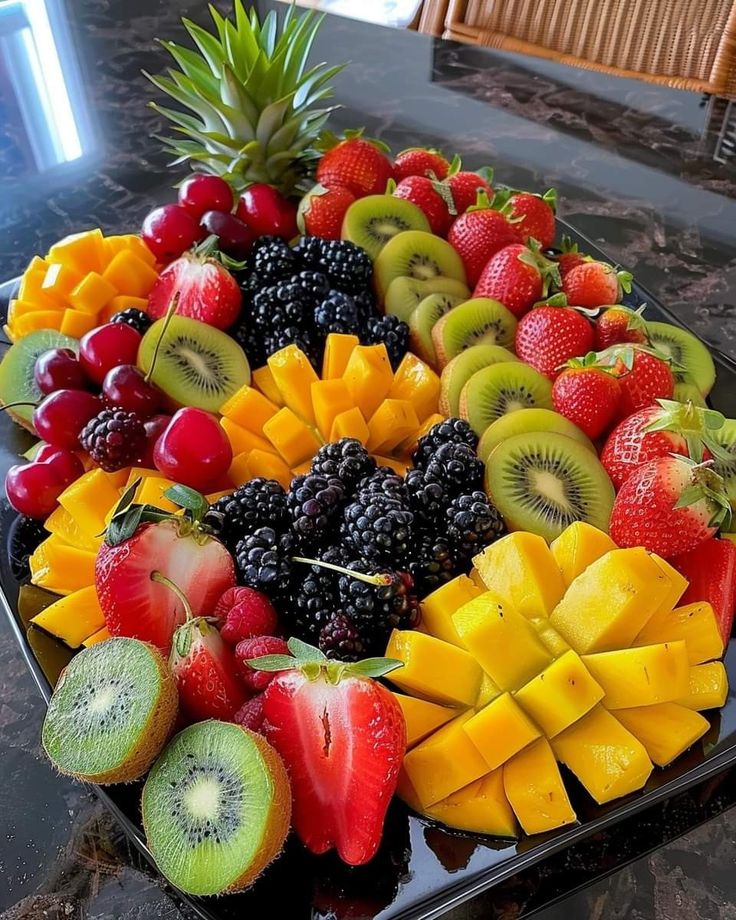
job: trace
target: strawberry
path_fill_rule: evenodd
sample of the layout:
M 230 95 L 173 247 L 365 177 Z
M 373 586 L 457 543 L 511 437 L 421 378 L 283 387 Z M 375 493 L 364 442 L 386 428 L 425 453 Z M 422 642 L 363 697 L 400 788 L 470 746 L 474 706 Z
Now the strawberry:
M 519 320 L 515 335 L 515 350 L 518 357 L 541 373 L 553 380 L 558 376 L 561 367 L 571 358 L 585 355 L 592 349 L 593 333 L 591 324 L 587 318 L 573 308 L 567 307 L 564 302 L 558 306 L 557 295 L 535 306 Z
M 215 605 L 212 616 L 217 622 L 222 638 L 231 645 L 236 646 L 241 640 L 259 636 L 272 635 L 278 627 L 278 619 L 275 609 L 266 595 L 249 587 L 233 587 L 224 592 Z
M 494 193 L 491 184 L 493 171 L 487 168 L 481 171 L 484 175 L 474 172 L 460 171 L 448 176 L 447 180 L 454 202 L 457 214 L 461 215 L 469 208 L 476 203 L 478 192 L 485 192 L 488 198 L 492 199 Z
M 531 239 L 536 239 L 543 249 L 549 249 L 554 243 L 556 232 L 555 212 L 556 208 L 557 196 L 555 189 L 550 189 L 542 196 L 526 192 L 517 192 L 511 195 L 509 202 L 511 207 L 510 214 L 511 218 L 519 220 L 517 227 L 524 241 Z
M 223 330 L 233 325 L 241 312 L 242 298 L 240 287 L 225 266 L 236 264 L 214 248 L 218 237 L 212 235 L 190 252 L 185 253 L 165 268 L 154 283 L 149 294 L 147 309 L 149 316 L 155 320 L 164 316 L 175 294 L 179 294 L 177 314 L 193 318 Z
M 517 227 L 508 221 L 504 213 L 492 207 L 485 192 L 481 191 L 477 196 L 476 203 L 455 219 L 447 236 L 448 241 L 460 256 L 465 268 L 468 283 L 475 285 L 489 259 L 501 249 L 508 245 L 521 242 Z
M 705 540 L 688 552 L 675 556 L 670 560 L 673 565 L 688 581 L 689 585 L 679 603 L 683 605 L 704 601 L 709 601 L 716 616 L 726 646 L 731 636 L 736 605 L 736 545 L 727 538 Z
M 393 192 L 393 196 L 410 201 L 422 210 L 430 224 L 431 231 L 438 236 L 445 236 L 456 213 L 455 207 L 449 187 L 446 183 L 440 182 L 421 176 L 409 176 L 398 183 Z
M 596 261 L 588 261 L 576 266 L 567 272 L 562 282 L 562 289 L 571 305 L 590 308 L 619 303 L 623 292 L 630 293 L 632 276 L 629 272 L 617 271 L 609 264 Z
M 321 854 L 335 846 L 342 860 L 351 865 L 366 864 L 375 854 L 381 840 L 386 810 L 395 790 L 406 745 L 406 730 L 402 711 L 390 691 L 371 677 L 383 675 L 401 664 L 391 659 L 372 659 L 354 664 L 328 659 L 316 649 L 292 638 L 288 644 L 293 656 L 274 655 L 251 662 L 257 668 L 279 671 L 263 694 L 264 720 L 263 733 L 283 759 L 292 781 L 293 823 L 298 836 L 311 852 Z
M 541 254 L 537 246 L 529 247 L 519 242 L 505 247 L 494 254 L 484 268 L 474 290 L 473 297 L 486 297 L 498 300 L 518 318 L 522 316 L 536 303 L 545 297 L 550 280 L 559 281 L 557 266 Z
M 449 162 L 438 150 L 427 148 L 415 148 L 404 149 L 394 158 L 394 175 L 397 183 L 409 176 L 424 176 L 431 179 L 442 180 L 447 177 L 450 166 Z
M 357 199 L 351 190 L 338 186 L 328 189 L 317 183 L 302 199 L 299 205 L 297 223 L 301 233 L 322 238 L 335 240 L 340 239 L 343 220 L 348 207 Z
M 658 399 L 671 399 L 674 391 L 674 378 L 668 361 L 665 355 L 653 349 L 638 345 L 613 346 L 598 354 L 598 359 L 603 363 L 613 367 L 619 376 L 621 386 L 620 417 L 624 419 L 641 408 L 651 405 Z
M 356 197 L 385 193 L 388 182 L 394 176 L 392 164 L 382 150 L 386 146 L 376 141 L 370 141 L 360 136 L 360 132 L 347 132 L 344 140 L 338 141 L 324 153 L 317 166 L 316 175 L 317 182 L 327 188 L 341 187 L 349 189 Z
M 263 698 L 261 693 L 247 700 L 234 716 L 234 721 L 243 727 L 255 732 L 260 733 L 264 722 Z
M 648 344 L 649 340 L 646 330 L 646 324 L 641 315 L 643 307 L 636 311 L 621 305 L 614 305 L 604 310 L 599 316 L 595 324 L 595 344 L 596 350 L 603 350 L 613 345 L 627 343 Z
M 711 467 L 711 462 L 697 464 L 687 458 L 672 455 L 651 460 L 635 469 L 621 487 L 614 501 L 609 528 L 610 537 L 622 548 L 640 546 L 665 558 L 687 552 L 714 535 L 721 523 L 730 516 L 730 508 L 726 495 L 723 480 Z
M 577 425 L 589 438 L 595 439 L 610 428 L 618 413 L 620 397 L 620 385 L 618 379 L 611 370 L 596 363 L 594 354 L 588 354 L 582 359 L 572 359 L 555 380 L 552 389 L 552 399 L 555 410 Z
M 287 643 L 282 639 L 274 636 L 264 635 L 244 639 L 237 644 L 235 651 L 237 673 L 243 685 L 250 691 L 255 693 L 263 691 L 274 677 L 272 672 L 256 670 L 249 666 L 248 661 L 267 655 L 284 655 L 288 653 Z
M 563 236 L 561 245 L 562 250 L 559 254 L 552 256 L 553 260 L 557 262 L 562 282 L 572 269 L 584 263 L 592 261 L 591 257 L 580 252 L 577 243 L 574 243 L 569 236 Z

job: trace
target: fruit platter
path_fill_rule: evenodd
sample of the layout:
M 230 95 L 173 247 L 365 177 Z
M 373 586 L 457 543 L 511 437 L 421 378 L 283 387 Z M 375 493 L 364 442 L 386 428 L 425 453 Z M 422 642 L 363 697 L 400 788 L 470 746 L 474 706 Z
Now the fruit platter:
M 172 61 L 164 74 L 146 74 L 172 157 L 169 198 L 134 228 L 81 228 L 30 258 L 22 277 L 0 287 L 6 342 L 0 364 L 0 402 L 6 501 L 2 508 L 1 602 L 47 705 L 40 742 L 55 770 L 94 787 L 166 881 L 206 920 L 266 914 L 299 918 L 429 918 L 583 838 L 620 822 L 736 763 L 732 639 L 736 586 L 736 364 L 712 352 L 623 270 L 567 224 L 555 191 L 510 189 L 492 169 L 464 170 L 458 153 L 419 147 L 394 152 L 356 128 L 336 137 L 328 127 L 341 66 L 309 60 L 319 16 L 290 9 L 261 21 L 237 0 L 228 19 L 213 10 L 209 29 L 185 20 L 189 45 L 161 42 Z

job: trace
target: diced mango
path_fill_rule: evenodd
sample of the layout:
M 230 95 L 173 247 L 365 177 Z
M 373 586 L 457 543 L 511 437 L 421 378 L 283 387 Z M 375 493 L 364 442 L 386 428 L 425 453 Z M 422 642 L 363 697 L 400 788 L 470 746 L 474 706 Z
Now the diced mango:
M 603 704 L 607 709 L 622 709 L 678 700 L 688 693 L 689 664 L 684 640 L 669 643 L 629 648 L 583 656 L 583 662 L 605 693 Z
M 477 712 L 501 695 L 501 690 L 487 673 L 483 672 L 480 686 L 476 700 L 473 707 Z
M 260 435 L 264 424 L 275 415 L 279 408 L 253 386 L 246 384 L 237 390 L 220 408 L 220 414 L 241 427 L 247 429 L 255 434 Z
M 556 757 L 572 771 L 596 802 L 601 804 L 630 793 L 643 787 L 651 773 L 653 765 L 642 743 L 633 735 L 609 712 L 599 705 L 551 741 Z
M 33 584 L 59 594 L 69 594 L 94 583 L 95 577 L 94 572 L 97 553 L 80 549 L 64 541 L 56 535 L 51 535 L 43 543 L 42 565 L 35 565 L 34 561 L 35 552 L 29 561 Z
M 311 398 L 311 384 L 319 379 L 307 357 L 296 345 L 291 344 L 271 355 L 267 360 L 275 383 L 281 393 L 285 405 L 301 420 L 311 425 L 316 424 Z
M 425 597 L 421 603 L 421 612 L 422 624 L 429 634 L 463 648 L 463 644 L 456 630 L 451 616 L 463 605 L 483 593 L 481 589 L 467 575 L 460 575 L 441 586 Z
M 23 337 L 34 331 L 42 329 L 60 329 L 63 318 L 63 312 L 59 310 L 41 310 L 31 312 L 19 317 L 14 318 L 12 329 L 14 337 L 18 339 Z
M 135 234 L 117 235 L 107 236 L 104 242 L 104 246 L 108 262 L 120 251 L 129 250 L 133 252 L 137 257 L 152 267 L 156 265 L 156 258 L 141 237 Z
M 64 298 L 52 290 L 43 288 L 48 269 L 41 268 L 39 269 L 28 269 L 21 278 L 18 290 L 18 296 L 20 300 L 36 303 L 47 309 L 60 309 L 63 305 Z
M 378 407 L 368 422 L 369 438 L 366 446 L 370 452 L 386 453 L 391 451 L 413 431 L 417 429 L 419 425 L 417 414 L 411 402 L 407 400 L 394 399 L 386 398 Z
M 403 460 L 399 458 L 376 454 L 371 454 L 372 458 L 374 459 L 378 466 L 384 466 L 390 468 L 399 476 L 403 478 L 406 474 L 408 470 L 408 464 Z
M 221 417 L 220 423 L 228 438 L 234 455 L 257 449 L 276 454 L 276 450 L 270 441 L 226 417 Z
M 729 687 L 726 669 L 722 661 L 714 661 L 691 667 L 689 673 L 689 682 L 688 693 L 675 702 L 690 709 L 699 711 L 724 707 L 728 695 Z
M 540 738 L 514 756 L 503 768 L 504 791 L 519 822 L 527 834 L 542 833 L 576 821 L 576 815 L 572 807 L 553 753 L 547 740 Z
M 104 256 L 104 239 L 100 229 L 96 228 L 86 231 L 69 235 L 50 247 L 47 257 L 48 262 L 59 262 L 72 268 L 83 275 L 91 271 L 99 271 L 103 268 Z
M 13 323 L 22 317 L 32 313 L 42 312 L 48 312 L 50 307 L 35 300 L 33 301 L 27 301 L 19 299 L 10 300 L 8 311 L 8 319 L 9 323 Z M 55 308 L 51 312 L 57 312 Z
M 322 378 L 326 380 L 342 377 L 353 349 L 360 344 L 358 336 L 350 335 L 331 333 L 326 339 L 323 358 Z
M 678 704 L 668 702 L 654 705 L 614 711 L 613 715 L 643 744 L 651 760 L 658 766 L 665 766 L 689 748 L 710 729 L 710 722 L 698 713 Z
M 118 291 L 135 297 L 146 298 L 150 292 L 158 276 L 154 268 L 130 250 L 122 250 L 115 255 L 104 270 L 102 278 Z
M 284 400 L 276 383 L 270 368 L 266 365 L 252 371 L 252 384 L 256 387 L 276 406 L 281 407 L 284 405 Z
M 311 470 L 312 460 L 310 459 L 292 468 L 291 472 L 293 476 L 303 475 L 307 475 Z
M 416 694 L 438 703 L 454 706 L 472 706 L 476 700 L 481 683 L 482 671 L 480 666 L 468 652 L 425 634 L 410 630 L 393 630 L 386 649 L 386 656 L 402 661 L 404 666 L 390 673 L 389 680 L 407 693 Z
M 420 422 L 424 421 L 427 417 L 437 412 L 440 390 L 440 379 L 433 369 L 409 350 L 404 356 L 397 369 L 388 394 L 389 398 L 396 399 L 409 400 L 412 404 Z
M 111 635 L 109 631 L 106 627 L 103 627 L 97 631 L 83 641 L 82 646 L 86 648 L 111 638 Z
M 393 374 L 385 344 L 367 346 L 357 345 L 351 353 L 342 378 L 346 383 L 354 405 L 358 407 L 365 419 L 370 419 L 375 411 L 388 393 L 393 380 Z
M 562 575 L 548 546 L 541 536 L 525 532 L 515 532 L 507 535 L 489 546 L 473 560 L 475 565 L 487 587 L 505 598 L 518 612 L 527 617 L 549 616 L 566 590 Z
M 518 826 L 512 809 L 504 791 L 503 780 L 503 773 L 500 769 L 494 771 L 466 786 L 437 803 L 421 810 L 422 814 L 435 820 L 464 831 L 501 837 L 515 837 L 518 832 Z
M 637 646 L 679 640 L 685 640 L 689 664 L 694 665 L 720 658 L 724 649 L 722 635 L 710 603 L 705 601 L 686 605 L 672 610 L 659 610 L 649 621 L 634 641 Z
M 91 271 L 86 275 L 72 291 L 69 296 L 69 302 L 73 308 L 96 316 L 108 301 L 118 293 L 117 289 L 97 272 Z
M 67 301 L 71 292 L 77 285 L 82 280 L 80 275 L 71 267 L 59 263 L 55 263 L 48 266 L 45 271 L 41 289 L 46 293 L 55 297 L 63 302 Z
M 496 769 L 541 735 L 539 729 L 509 693 L 503 693 L 478 712 L 464 724 L 463 729 L 481 754 L 489 769 Z
M 136 490 L 135 501 L 141 504 L 149 504 L 163 511 L 174 513 L 180 510 L 179 506 L 164 496 L 164 492 L 176 484 L 168 479 L 160 476 L 154 477 L 144 477 L 144 479 Z
M 143 480 L 149 478 L 161 478 L 161 473 L 158 469 L 152 468 L 136 467 L 132 467 L 129 472 L 123 487 L 127 489 L 129 487 L 138 480 Z
M 97 317 L 100 322 L 107 322 L 117 313 L 130 308 L 136 309 L 142 312 L 147 312 L 148 304 L 148 299 L 125 294 L 121 294 L 111 298 Z
M 72 648 L 78 648 L 82 642 L 104 627 L 105 619 L 99 604 L 94 582 L 56 601 L 32 618 L 32 623 L 59 638 Z
M 101 544 L 102 538 L 82 531 L 77 522 L 65 508 L 59 505 L 44 522 L 44 527 L 50 534 L 55 534 L 64 541 L 78 548 L 92 552 L 96 552 Z
M 247 456 L 246 464 L 247 478 L 238 480 L 232 479 L 237 486 L 246 480 L 261 477 L 278 481 L 287 490 L 293 477 L 290 469 L 279 456 L 258 450 L 253 450 Z
M 330 436 L 336 417 L 352 408 L 352 399 L 345 383 L 342 379 L 319 380 L 311 384 L 311 397 L 316 423 L 321 435 L 326 441 L 330 439 Z
M 688 581 L 677 569 L 664 559 L 654 553 L 650 553 L 650 558 L 660 569 L 665 576 L 669 581 L 669 588 L 667 592 L 660 602 L 660 605 L 656 612 L 663 610 L 668 611 L 673 609 L 680 600 L 687 589 L 688 585 Z
M 314 433 L 290 408 L 284 407 L 277 412 L 264 426 L 263 432 L 266 437 L 276 449 L 289 467 L 294 466 L 312 457 L 320 447 L 320 443 Z
M 458 714 L 457 710 L 413 697 L 395 693 L 394 697 L 401 707 L 406 724 L 407 742 L 407 748 L 410 748 L 448 722 Z
M 64 310 L 60 326 L 60 333 L 76 338 L 80 338 L 85 334 L 93 329 L 98 323 L 97 319 L 95 314 L 86 313 L 76 309 L 69 308 Z
M 105 516 L 117 503 L 120 495 L 101 469 L 95 468 L 84 474 L 64 490 L 58 501 L 70 514 L 84 534 L 94 537 L 100 534 L 105 528 Z
M 41 256 L 34 255 L 28 265 L 25 273 L 34 272 L 43 270 L 43 271 L 47 270 L 49 266 L 49 262 Z
M 354 406 L 352 409 L 342 412 L 335 417 L 330 434 L 329 441 L 337 441 L 343 438 L 355 438 L 365 445 L 369 437 L 369 433 L 367 425 L 359 408 Z
M 610 536 L 587 522 L 577 521 L 567 527 L 550 545 L 551 552 L 562 574 L 566 587 L 593 562 L 611 550 L 616 549 L 616 545 Z
M 530 622 L 536 631 L 540 639 L 552 656 L 556 658 L 562 655 L 569 650 L 570 646 L 550 624 L 549 618 L 544 617 L 530 618 Z

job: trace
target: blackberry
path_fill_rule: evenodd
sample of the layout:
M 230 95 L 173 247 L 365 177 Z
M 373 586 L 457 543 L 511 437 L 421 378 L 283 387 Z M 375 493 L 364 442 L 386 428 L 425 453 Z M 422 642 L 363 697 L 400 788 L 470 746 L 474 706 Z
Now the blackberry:
M 409 573 L 402 571 L 378 569 L 362 560 L 349 563 L 345 567 L 354 572 L 383 578 L 385 583 L 375 584 L 366 582 L 352 575 L 342 574 L 338 577 L 338 599 L 341 610 L 350 618 L 363 639 L 366 654 L 384 654 L 389 634 L 394 628 L 401 629 L 413 628 L 419 621 L 418 601 L 414 591 L 413 579 Z
M 326 477 L 315 472 L 294 477 L 286 498 L 293 530 L 298 540 L 307 545 L 314 542 L 323 544 L 332 534 L 331 529 L 341 508 L 344 497 L 344 486 L 340 479 Z
M 85 425 L 79 436 L 80 444 L 90 455 L 93 460 L 106 472 L 114 472 L 132 464 L 142 453 L 145 448 L 146 436 L 143 420 L 135 413 L 114 407 L 102 410 Z
M 413 551 L 412 559 L 409 565 L 409 571 L 414 579 L 418 596 L 422 598 L 453 578 L 456 570 L 456 566 L 451 547 L 448 540 L 430 531 L 422 534 Z
M 247 317 L 229 330 L 229 334 L 240 346 L 246 354 L 251 367 L 260 367 L 266 363 L 266 357 L 263 336 L 250 317 Z
M 378 466 L 372 474 L 360 480 L 357 490 L 358 496 L 369 495 L 382 495 L 393 498 L 405 504 L 407 500 L 407 494 L 404 478 L 395 473 L 391 468 L 384 466 Z
M 359 322 L 363 327 L 367 326 L 369 320 L 376 317 L 378 313 L 375 296 L 370 288 L 366 289 L 352 295 L 358 312 Z
M 305 270 L 294 275 L 287 281 L 281 282 L 278 286 L 278 295 L 281 300 L 297 300 L 305 304 L 313 310 L 330 292 L 330 283 L 325 275 L 318 272 Z
M 359 482 L 376 471 L 376 464 L 359 440 L 351 438 L 344 438 L 339 441 L 323 445 L 312 460 L 311 471 L 327 477 L 339 479 L 343 483 L 345 494 L 352 494 Z
M 373 273 L 373 264 L 369 256 L 362 248 L 351 242 L 340 240 L 324 240 L 321 245 L 318 265 L 320 270 L 326 274 L 335 287 L 346 293 L 357 293 L 365 289 L 370 284 Z
M 295 344 L 308 357 L 314 368 L 318 369 L 321 357 L 320 350 L 308 332 L 297 326 L 289 326 L 283 329 L 275 331 L 264 339 L 264 350 L 268 357 L 288 345 Z
M 409 348 L 409 326 L 396 316 L 388 314 L 371 318 L 367 322 L 367 344 L 385 344 L 388 353 L 392 368 L 395 372 Z
M 39 544 L 49 536 L 49 532 L 45 530 L 43 521 L 35 519 L 22 515 L 18 515 L 10 526 L 7 548 L 9 565 L 11 573 L 18 582 L 22 581 L 30 575 L 29 558 L 35 551 Z
M 413 455 L 414 465 L 419 468 L 424 468 L 440 446 L 450 443 L 458 443 L 465 444 L 474 450 L 478 447 L 478 437 L 467 422 L 463 419 L 450 417 L 434 425 L 427 434 L 420 438 Z
M 416 523 L 420 527 L 435 527 L 443 518 L 448 501 L 443 485 L 439 482 L 427 478 L 424 470 L 414 469 L 408 472 L 404 481 L 410 510 L 414 513 Z
M 320 631 L 318 642 L 319 649 L 330 658 L 351 662 L 357 661 L 365 654 L 365 647 L 360 633 L 351 619 L 343 613 L 337 611 Z
M 253 323 L 265 334 L 291 326 L 302 326 L 306 317 L 311 317 L 311 310 L 307 310 L 306 305 L 298 299 L 289 299 L 285 286 L 275 284 L 263 288 L 254 296 L 252 313 Z M 279 294 L 284 294 L 283 299 Z
M 347 294 L 332 289 L 328 294 L 314 310 L 314 322 L 320 333 L 325 336 L 331 333 L 348 334 L 354 334 L 358 328 L 358 313 L 353 299 Z
M 466 443 L 446 443 L 439 446 L 425 466 L 425 476 L 428 481 L 433 480 L 440 483 L 443 487 L 448 498 L 451 499 L 461 494 L 482 489 L 484 470 L 484 464 L 478 457 L 473 449 Z
M 145 312 L 135 308 L 130 307 L 114 314 L 109 321 L 112 323 L 127 325 L 134 329 L 143 336 L 153 322 L 150 316 Z
M 203 519 L 233 552 L 239 542 L 260 527 L 267 526 L 278 532 L 285 531 L 289 525 L 289 517 L 286 493 L 278 481 L 257 477 L 240 486 L 231 494 L 220 498 L 210 506 Z
M 288 604 L 283 605 L 282 615 L 290 633 L 312 644 L 317 644 L 321 630 L 339 609 L 337 590 L 337 576 L 335 572 L 322 566 L 296 563 L 293 570 Z M 339 565 L 342 558 L 342 551 L 333 546 L 318 553 L 318 559 Z
M 261 285 L 272 283 L 295 273 L 298 269 L 297 259 L 287 244 L 283 239 L 272 236 L 263 236 L 256 240 L 248 257 L 247 266 L 250 270 L 251 274 L 256 276 Z
M 446 512 L 447 536 L 458 561 L 465 565 L 477 553 L 507 532 L 503 520 L 484 492 L 475 491 L 457 497 L 448 506 Z
M 269 594 L 284 592 L 288 589 L 292 565 L 291 558 L 293 551 L 293 538 L 290 533 L 280 534 L 272 527 L 264 526 L 257 529 L 237 543 L 235 557 L 240 583 Z
M 355 501 L 345 509 L 343 532 L 360 556 L 373 563 L 401 565 L 407 556 L 412 537 L 413 514 L 401 501 L 383 494 L 371 494 L 367 492 L 361 492 Z
M 323 240 L 315 236 L 303 236 L 294 247 L 292 251 L 300 266 L 305 269 L 320 270 L 321 266 L 321 257 Z

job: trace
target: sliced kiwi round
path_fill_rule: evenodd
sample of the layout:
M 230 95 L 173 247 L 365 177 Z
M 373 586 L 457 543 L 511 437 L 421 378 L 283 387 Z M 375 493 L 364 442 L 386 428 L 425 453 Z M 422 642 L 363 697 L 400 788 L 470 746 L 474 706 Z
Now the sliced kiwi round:
M 439 403 L 439 410 L 447 416 L 457 416 L 459 412 L 460 396 L 463 388 L 473 374 L 485 367 L 493 364 L 507 362 L 517 362 L 521 360 L 504 346 L 481 344 L 471 346 L 454 357 L 443 369 L 441 377 L 441 389 Z
M 606 532 L 615 495 L 612 483 L 596 455 L 579 442 L 560 433 L 547 431 L 518 434 L 503 441 L 496 446 L 486 465 L 486 490 L 510 530 L 523 530 L 538 534 L 548 541 L 555 539 L 567 526 L 576 521 L 584 521 Z
M 727 494 L 732 507 L 736 508 L 736 420 L 730 419 L 725 419 L 723 426 L 711 432 L 716 442 L 727 451 L 730 456 L 726 459 L 715 459 L 714 464 L 715 470 L 723 477 Z
M 490 424 L 505 414 L 519 409 L 537 407 L 552 409 L 551 382 L 543 375 L 528 365 L 518 362 L 504 362 L 485 367 L 475 373 L 464 386 L 460 398 L 460 416 L 466 419 L 480 438 Z
M 460 257 L 450 244 L 430 232 L 413 230 L 400 232 L 386 243 L 376 258 L 374 265 L 374 279 L 379 296 L 384 297 L 390 284 L 395 278 L 403 276 L 425 281 L 441 276 L 449 277 L 465 283 L 466 279 L 464 267 Z
M 173 726 L 177 711 L 177 690 L 167 662 L 158 649 L 137 639 L 118 637 L 96 644 L 78 653 L 63 672 L 51 698 L 42 729 L 42 744 L 50 759 L 60 772 L 100 784 L 132 781 L 143 775 L 161 750 Z
M 516 410 L 508 413 L 495 420 L 482 435 L 477 451 L 481 459 L 486 462 L 496 446 L 507 439 L 516 435 L 534 432 L 556 432 L 567 436 L 578 442 L 592 452 L 596 453 L 595 447 L 588 437 L 571 420 L 548 408 L 535 407 Z
M 291 809 L 291 795 L 288 777 L 280 757 L 264 738 L 235 724 L 211 720 L 192 725 L 175 736 L 154 765 L 145 783 L 142 799 L 142 817 L 148 845 L 159 869 L 172 884 L 191 895 L 214 895 L 243 889 L 253 882 L 280 852 L 289 829 Z
M 409 338 L 411 350 L 432 367 L 437 367 L 437 359 L 431 333 L 435 323 L 461 301 L 460 297 L 444 293 L 434 293 L 423 299 L 412 313 L 409 320 L 410 334 Z
M 715 383 L 716 373 L 714 362 L 705 344 L 690 332 L 682 328 L 666 322 L 651 321 L 646 323 L 647 332 L 654 347 L 672 358 L 675 364 L 680 366 L 681 370 L 673 369 L 676 381 L 687 382 L 687 374 L 703 395 L 707 396 Z
M 68 348 L 77 353 L 79 348 L 79 341 L 52 329 L 40 329 L 21 338 L 8 349 L 0 363 L 0 404 L 5 405 L 17 402 L 26 402 L 37 403 L 43 396 L 35 381 L 34 370 L 37 358 L 46 351 L 56 348 Z M 17 406 L 7 411 L 16 422 L 33 432 L 32 420 L 33 406 Z
M 408 322 L 413 312 L 421 301 L 433 293 L 443 293 L 456 297 L 461 301 L 467 299 L 470 295 L 470 291 L 464 283 L 452 278 L 441 276 L 428 280 L 422 281 L 404 276 L 400 276 L 391 282 L 384 297 L 384 309 L 387 314 L 395 315 L 404 322 Z
M 479 344 L 512 345 L 515 336 L 517 321 L 513 314 L 500 302 L 489 298 L 473 298 L 455 307 L 439 320 L 431 332 L 440 366 L 444 368 L 450 360 L 469 347 Z
M 250 368 L 244 351 L 229 335 L 207 324 L 191 318 L 174 315 L 162 335 L 166 318 L 161 319 L 152 324 L 142 339 L 138 354 L 138 365 L 147 374 L 154 363 L 151 379 L 175 404 L 191 406 L 214 412 L 240 387 L 250 382 Z
M 707 408 L 707 404 L 704 395 L 688 373 L 684 373 L 680 375 L 682 379 L 676 379 L 672 398 L 676 401 L 684 403 L 690 402 L 695 406 L 702 408 Z
M 353 242 L 365 249 L 374 261 L 387 242 L 399 233 L 410 230 L 430 232 L 429 222 L 421 209 L 411 202 L 387 194 L 365 196 L 350 205 L 344 216 L 341 235 L 343 239 Z

